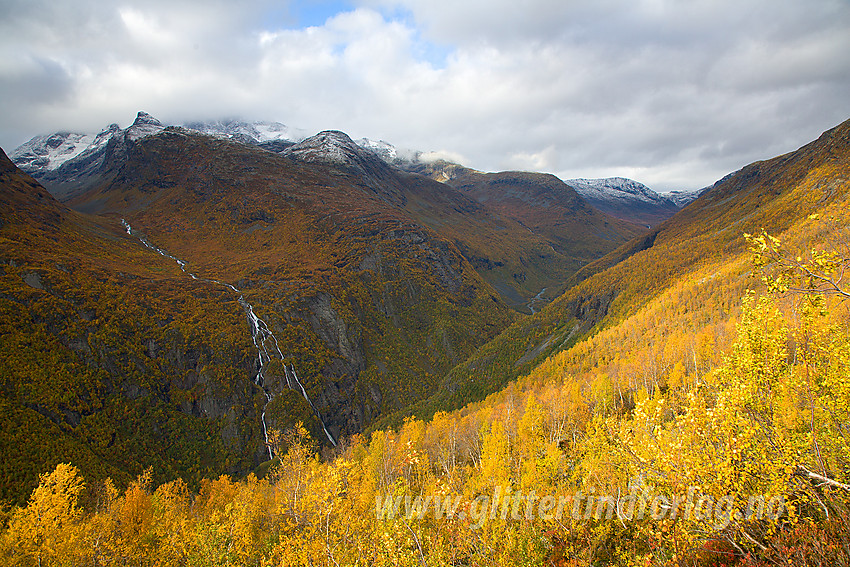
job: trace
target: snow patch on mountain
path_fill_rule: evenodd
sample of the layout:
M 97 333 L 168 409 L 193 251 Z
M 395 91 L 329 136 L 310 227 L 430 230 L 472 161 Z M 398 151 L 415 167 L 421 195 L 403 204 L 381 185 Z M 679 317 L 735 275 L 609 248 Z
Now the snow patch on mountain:
M 680 190 L 676 190 L 661 194 L 666 197 L 675 203 L 678 207 L 683 208 L 702 194 L 707 188 L 689 191 Z
M 673 201 L 657 193 L 641 183 L 630 179 L 619 177 L 596 179 L 575 179 L 567 180 L 566 184 L 570 185 L 585 198 L 600 201 L 619 201 L 624 203 L 643 202 L 649 204 L 665 204 L 676 205 Z
M 9 156 L 17 166 L 29 173 L 55 171 L 68 161 L 89 159 L 93 154 L 103 151 L 113 137 L 119 136 L 123 139 L 133 141 L 162 131 L 165 127 L 162 123 L 148 113 L 140 111 L 133 123 L 128 128 L 123 130 L 116 124 L 111 124 L 96 134 L 61 132 L 50 135 L 37 136 L 17 148 Z
M 41 169 L 55 169 L 67 161 L 76 157 L 84 152 L 92 143 L 95 139 L 95 135 L 67 132 L 59 132 L 51 135 L 37 136 L 12 151 L 9 157 L 17 166 L 26 171 Z

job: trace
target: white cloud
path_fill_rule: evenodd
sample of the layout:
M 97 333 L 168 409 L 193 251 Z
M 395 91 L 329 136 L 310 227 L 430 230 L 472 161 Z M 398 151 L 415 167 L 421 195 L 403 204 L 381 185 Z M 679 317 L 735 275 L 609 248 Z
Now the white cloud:
M 318 26 L 287 30 L 286 6 L 270 0 L 249 2 L 170 0 L 128 0 L 119 4 L 81 0 L 72 4 L 47 0 L 4 0 L 6 16 L 0 23 L 0 144 L 8 151 L 34 134 L 62 129 L 94 131 L 111 122 L 128 123 L 140 108 L 170 122 L 229 116 L 276 120 L 311 130 L 337 128 L 357 137 L 383 138 L 398 146 L 454 152 L 470 167 L 485 170 L 521 168 L 546 170 L 567 178 L 620 175 L 626 172 L 657 189 L 699 188 L 751 161 L 793 150 L 850 115 L 850 6 L 845 0 L 692 0 L 528 0 L 362 0 Z

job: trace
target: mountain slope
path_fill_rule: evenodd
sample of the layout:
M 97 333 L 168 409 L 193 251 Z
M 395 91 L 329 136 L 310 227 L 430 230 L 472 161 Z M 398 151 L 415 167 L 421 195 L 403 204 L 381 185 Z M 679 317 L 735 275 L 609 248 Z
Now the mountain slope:
M 643 228 L 601 213 L 592 207 L 573 189 L 554 176 L 530 172 L 483 173 L 446 162 L 410 164 L 409 169 L 445 183 L 476 203 L 492 211 L 501 218 L 515 222 L 523 228 L 509 239 L 514 242 L 529 242 L 521 247 L 524 253 L 476 258 L 476 254 L 466 254 L 476 266 L 482 265 L 484 278 L 505 296 L 538 297 L 530 305 L 533 311 L 542 304 L 541 299 L 550 300 L 563 291 L 570 276 L 583 266 L 629 238 L 644 232 Z M 508 242 L 501 249 L 510 250 L 512 245 Z
M 253 467 L 262 436 L 256 425 L 259 419 L 257 392 L 249 379 L 254 354 L 242 311 L 235 299 L 210 286 L 183 281 L 176 265 L 140 246 L 115 223 L 70 211 L 1 154 L 0 159 L 0 286 L 0 321 L 2 341 L 0 367 L 0 443 L 2 447 L 0 499 L 27 497 L 40 472 L 60 462 L 73 461 L 92 470 L 95 478 L 109 476 L 121 481 L 156 463 L 160 479 L 180 474 L 192 483 L 213 471 L 232 472 Z
M 398 205 L 408 199 L 392 183 L 392 171 L 357 172 L 286 157 L 236 142 L 148 124 L 158 131 L 135 137 L 130 129 L 112 137 L 98 157 L 79 169 L 71 159 L 60 170 L 73 172 L 69 202 L 84 214 L 68 209 L 8 161 L 4 161 L 2 249 L 6 302 L 1 323 L 8 331 L 0 365 L 6 411 L 3 445 L 36 446 L 15 432 L 27 412 L 44 427 L 37 434 L 43 453 L 7 451 L 1 465 L 16 481 L 1 488 L 5 497 L 21 498 L 54 459 L 74 460 L 117 478 L 127 478 L 153 462 L 163 478 L 181 476 L 191 481 L 225 472 L 242 474 L 268 458 L 262 431 L 302 420 L 318 439 L 333 440 L 358 431 L 375 418 L 431 393 L 438 377 L 515 318 L 451 243 L 417 222 Z M 425 188 L 454 202 L 457 193 L 430 181 Z M 270 334 L 258 339 L 251 330 L 259 325 Z M 274 356 L 258 359 L 257 348 Z
M 297 367 L 313 369 L 307 379 L 320 413 L 329 415 L 333 432 L 355 432 L 375 414 L 426 394 L 432 386 L 428 379 L 478 340 L 472 336 L 492 334 L 509 321 L 509 315 L 452 245 L 411 221 L 397 205 L 403 198 L 393 186 L 377 183 L 384 172 L 359 168 L 355 172 L 322 166 L 311 160 L 294 160 L 240 144 L 169 129 L 156 136 L 147 137 L 107 157 L 93 189 L 69 202 L 75 208 L 104 215 L 120 215 L 154 242 L 185 261 L 194 274 L 236 285 L 277 332 L 290 336 L 292 355 Z M 426 349 L 388 355 L 405 344 L 432 344 Z M 352 397 L 351 388 L 360 390 L 362 398 Z M 386 379 L 394 375 L 391 392 Z
M 179 413 L 192 415 L 211 430 L 204 448 L 233 438 L 221 424 L 205 422 L 206 418 L 220 419 L 232 408 L 246 407 L 247 415 L 229 418 L 241 428 L 234 458 L 220 457 L 217 466 L 227 462 L 234 472 L 263 460 L 262 427 L 283 427 L 301 418 L 317 437 L 332 440 L 359 431 L 373 419 L 430 394 L 439 377 L 516 317 L 481 279 L 455 247 L 405 211 L 421 209 L 418 198 L 441 210 L 449 205 L 460 209 L 475 205 L 443 185 L 425 179 L 422 187 L 399 184 L 398 172 L 341 136 L 340 140 L 358 163 L 313 161 L 294 153 L 287 158 L 255 147 L 179 129 L 160 129 L 146 136 L 132 136 L 130 131 L 114 136 L 99 157 L 73 177 L 69 203 L 96 223 L 135 245 L 135 255 L 154 256 L 156 273 L 168 273 L 166 281 L 149 281 L 139 299 L 145 303 L 154 289 L 170 297 L 175 286 L 199 297 L 187 302 L 193 314 L 179 317 L 180 326 L 206 355 L 184 354 L 155 332 L 152 344 L 115 329 L 113 339 L 139 345 L 147 361 L 142 365 L 112 364 L 107 373 L 116 381 L 131 379 L 130 393 L 156 390 Z M 189 370 L 200 383 L 211 384 L 227 375 L 244 377 L 240 394 L 167 379 L 161 365 L 176 355 L 179 376 Z M 260 389 L 252 381 L 259 370 L 246 314 L 248 304 L 270 334 L 258 344 L 275 355 L 261 363 Z M 150 314 L 129 319 L 141 328 L 177 317 L 174 307 L 160 302 L 145 308 Z M 63 249 L 73 250 L 80 235 L 59 236 Z M 21 249 L 35 258 L 46 244 L 39 242 Z M 230 370 L 217 369 L 209 357 L 227 359 Z M 103 291 L 109 304 L 126 295 Z M 132 239 L 120 224 L 125 220 L 132 228 Z M 183 416 L 169 415 L 167 423 L 177 423 Z M 66 172 L 75 165 L 71 159 L 61 169 Z
M 734 306 L 727 295 L 712 297 L 713 293 L 701 290 L 724 288 L 739 299 L 746 281 L 746 244 L 742 235 L 764 229 L 773 234 L 782 234 L 812 213 L 841 210 L 850 190 L 846 173 L 850 167 L 850 120 L 824 133 L 819 139 L 791 153 L 750 165 L 720 180 L 693 203 L 657 227 L 648 235 L 639 237 L 579 271 L 574 281 L 579 282 L 539 313 L 514 324 L 446 377 L 437 394 L 413 410 L 420 415 L 429 415 L 438 410 L 457 407 L 497 390 L 513 379 L 527 374 L 553 354 L 569 349 L 587 336 L 628 320 L 650 302 L 688 282 L 700 284 L 691 290 L 698 309 L 684 310 L 692 317 L 665 325 L 662 329 L 700 329 L 721 312 L 725 321 Z M 645 336 L 659 339 L 644 339 L 640 333 L 631 335 L 630 341 L 647 341 L 663 349 L 656 318 L 646 322 Z M 610 349 L 624 349 L 627 343 L 612 341 Z M 575 362 L 581 368 L 585 355 L 577 354 Z M 647 359 L 647 369 L 660 367 Z M 708 293 L 701 301 L 699 293 Z

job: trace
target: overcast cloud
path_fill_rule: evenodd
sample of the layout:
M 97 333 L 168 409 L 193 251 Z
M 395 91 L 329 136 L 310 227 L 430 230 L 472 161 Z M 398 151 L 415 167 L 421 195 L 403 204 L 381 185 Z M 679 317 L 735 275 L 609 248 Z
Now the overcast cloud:
M 8 152 L 34 135 L 61 130 L 95 132 L 113 121 L 126 127 L 140 109 L 170 123 L 227 117 L 273 120 L 312 131 L 332 128 L 410 148 L 452 152 L 466 165 L 482 170 L 527 169 L 552 172 L 564 178 L 624 175 L 660 190 L 700 188 L 748 163 L 790 151 L 850 117 L 850 1 L 844 0 L 383 0 L 256 2 L 164 0 L 126 1 L 0 0 L 0 145 Z

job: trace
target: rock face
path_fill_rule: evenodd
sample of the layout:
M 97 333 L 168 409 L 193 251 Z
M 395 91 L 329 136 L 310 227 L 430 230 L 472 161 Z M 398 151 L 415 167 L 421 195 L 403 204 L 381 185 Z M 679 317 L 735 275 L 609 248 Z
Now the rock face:
M 576 189 L 586 201 L 599 210 L 618 218 L 632 222 L 649 228 L 670 217 L 678 211 L 680 207 L 676 202 L 666 196 L 660 195 L 642 184 L 626 178 L 615 177 L 599 179 L 577 179 L 567 180 L 566 183 Z

